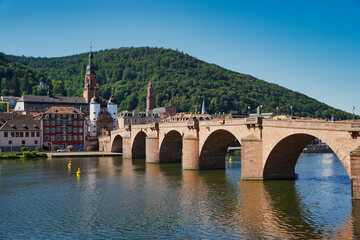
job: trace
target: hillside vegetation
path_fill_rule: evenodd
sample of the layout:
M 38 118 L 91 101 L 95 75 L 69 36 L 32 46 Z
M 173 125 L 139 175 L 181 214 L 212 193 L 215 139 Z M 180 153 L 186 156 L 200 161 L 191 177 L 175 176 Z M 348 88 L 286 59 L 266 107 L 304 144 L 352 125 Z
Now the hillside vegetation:
M 243 74 L 228 70 L 214 64 L 210 64 L 178 51 L 168 49 L 144 47 L 139 48 L 125 48 L 106 50 L 94 52 L 94 61 L 100 92 L 104 104 L 110 95 L 113 88 L 115 92 L 115 98 L 121 110 L 145 109 L 146 97 L 146 88 L 149 81 L 153 83 L 155 99 L 155 105 L 159 107 L 171 104 L 177 107 L 179 111 L 194 112 L 195 108 L 201 109 L 202 98 L 205 98 L 206 108 L 209 113 L 222 112 L 237 114 L 247 114 L 249 105 L 252 113 L 258 105 L 263 105 L 263 112 L 276 112 L 276 108 L 279 107 L 279 113 L 290 114 L 290 106 L 293 106 L 293 115 L 303 116 L 329 118 L 333 115 L 337 119 L 352 118 L 351 114 L 331 107 L 305 95 L 285 88 L 278 85 L 265 82 L 250 75 Z M 10 94 L 19 96 L 23 93 L 30 94 L 35 94 L 40 91 L 33 85 L 42 80 L 51 86 L 52 95 L 77 96 L 82 96 L 85 69 L 88 62 L 88 53 L 70 56 L 53 58 L 40 58 L 5 55 L 0 62 L 0 80 L 10 82 L 17 86 L 12 92 L 1 84 L 2 90 Z

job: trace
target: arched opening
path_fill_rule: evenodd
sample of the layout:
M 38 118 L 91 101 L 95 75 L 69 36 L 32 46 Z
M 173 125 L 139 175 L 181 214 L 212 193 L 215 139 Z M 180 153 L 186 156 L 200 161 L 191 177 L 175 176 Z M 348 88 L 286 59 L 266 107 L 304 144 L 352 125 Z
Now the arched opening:
M 231 144 L 236 142 L 240 148 L 240 143 L 232 133 L 226 130 L 217 130 L 210 134 L 210 136 L 206 140 L 202 148 L 199 159 L 199 169 L 225 169 L 225 159 L 228 149 Z
M 111 148 L 111 152 L 122 152 L 122 137 L 119 135 L 118 135 L 114 138 L 113 143 Z
M 163 140 L 160 148 L 160 152 L 159 157 L 160 163 L 181 163 L 182 157 L 182 150 L 183 146 L 181 134 L 179 132 L 175 131 L 171 131 L 167 133 Z
M 307 145 L 314 142 L 315 136 L 307 134 L 293 134 L 283 139 L 279 142 L 275 146 L 270 153 L 267 159 L 264 167 L 263 176 L 264 179 L 296 179 L 295 168 L 296 164 L 300 156 L 304 151 Z M 319 152 L 323 152 L 323 147 L 319 148 Z M 330 148 L 327 149 L 331 152 L 333 151 Z
M 142 131 L 140 131 L 136 136 L 133 143 L 132 148 L 132 158 L 145 158 L 146 154 L 146 137 L 147 135 Z

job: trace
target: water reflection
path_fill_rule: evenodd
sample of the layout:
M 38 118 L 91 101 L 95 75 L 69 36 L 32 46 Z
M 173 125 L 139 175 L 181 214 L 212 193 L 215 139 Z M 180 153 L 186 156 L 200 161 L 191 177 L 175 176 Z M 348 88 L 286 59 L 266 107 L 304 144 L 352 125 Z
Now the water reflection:
M 217 238 L 276 239 L 311 239 L 324 238 L 341 239 L 360 238 L 360 202 L 351 203 L 348 179 L 336 160 L 331 156 L 306 155 L 306 161 L 300 160 L 296 170 L 300 178 L 295 181 L 240 181 L 240 162 L 236 161 L 227 164 L 227 170 L 192 171 L 188 170 L 183 171 L 180 164 L 146 164 L 144 159 L 98 158 L 57 159 L 34 161 L 0 161 L 0 217 L 3 223 L 0 238 L 51 238 L 55 237 L 64 238 L 181 238 L 213 239 Z M 76 173 L 78 166 L 83 173 L 78 179 Z M 67 163 L 72 160 L 72 168 L 68 170 Z

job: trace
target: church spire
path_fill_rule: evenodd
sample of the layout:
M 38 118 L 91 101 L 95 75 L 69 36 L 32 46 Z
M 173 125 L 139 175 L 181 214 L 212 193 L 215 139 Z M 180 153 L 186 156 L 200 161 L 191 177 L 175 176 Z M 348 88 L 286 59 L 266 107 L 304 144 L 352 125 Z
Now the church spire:
M 94 63 L 93 62 L 93 56 L 91 42 L 90 45 L 90 50 L 88 60 L 89 61 L 87 66 L 86 69 L 85 79 L 84 86 L 83 95 L 87 103 L 90 103 L 92 97 L 96 94 L 96 96 L 99 96 L 97 86 L 96 76 Z
M 96 74 L 95 73 L 95 68 L 93 64 L 93 56 L 91 42 L 90 45 L 90 50 L 89 57 L 89 61 L 88 65 L 86 69 L 86 75 Z

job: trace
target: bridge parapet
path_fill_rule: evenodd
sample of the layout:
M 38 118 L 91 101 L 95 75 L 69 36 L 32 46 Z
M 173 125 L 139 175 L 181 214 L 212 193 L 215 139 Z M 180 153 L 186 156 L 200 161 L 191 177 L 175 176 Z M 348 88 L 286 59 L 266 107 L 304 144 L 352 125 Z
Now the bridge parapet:
M 286 128 L 316 130 L 323 130 L 342 131 L 346 131 L 351 128 L 351 123 L 343 121 L 331 122 L 331 121 L 309 120 L 292 120 L 288 119 L 284 120 L 270 119 L 263 119 L 263 127 L 269 127 Z

